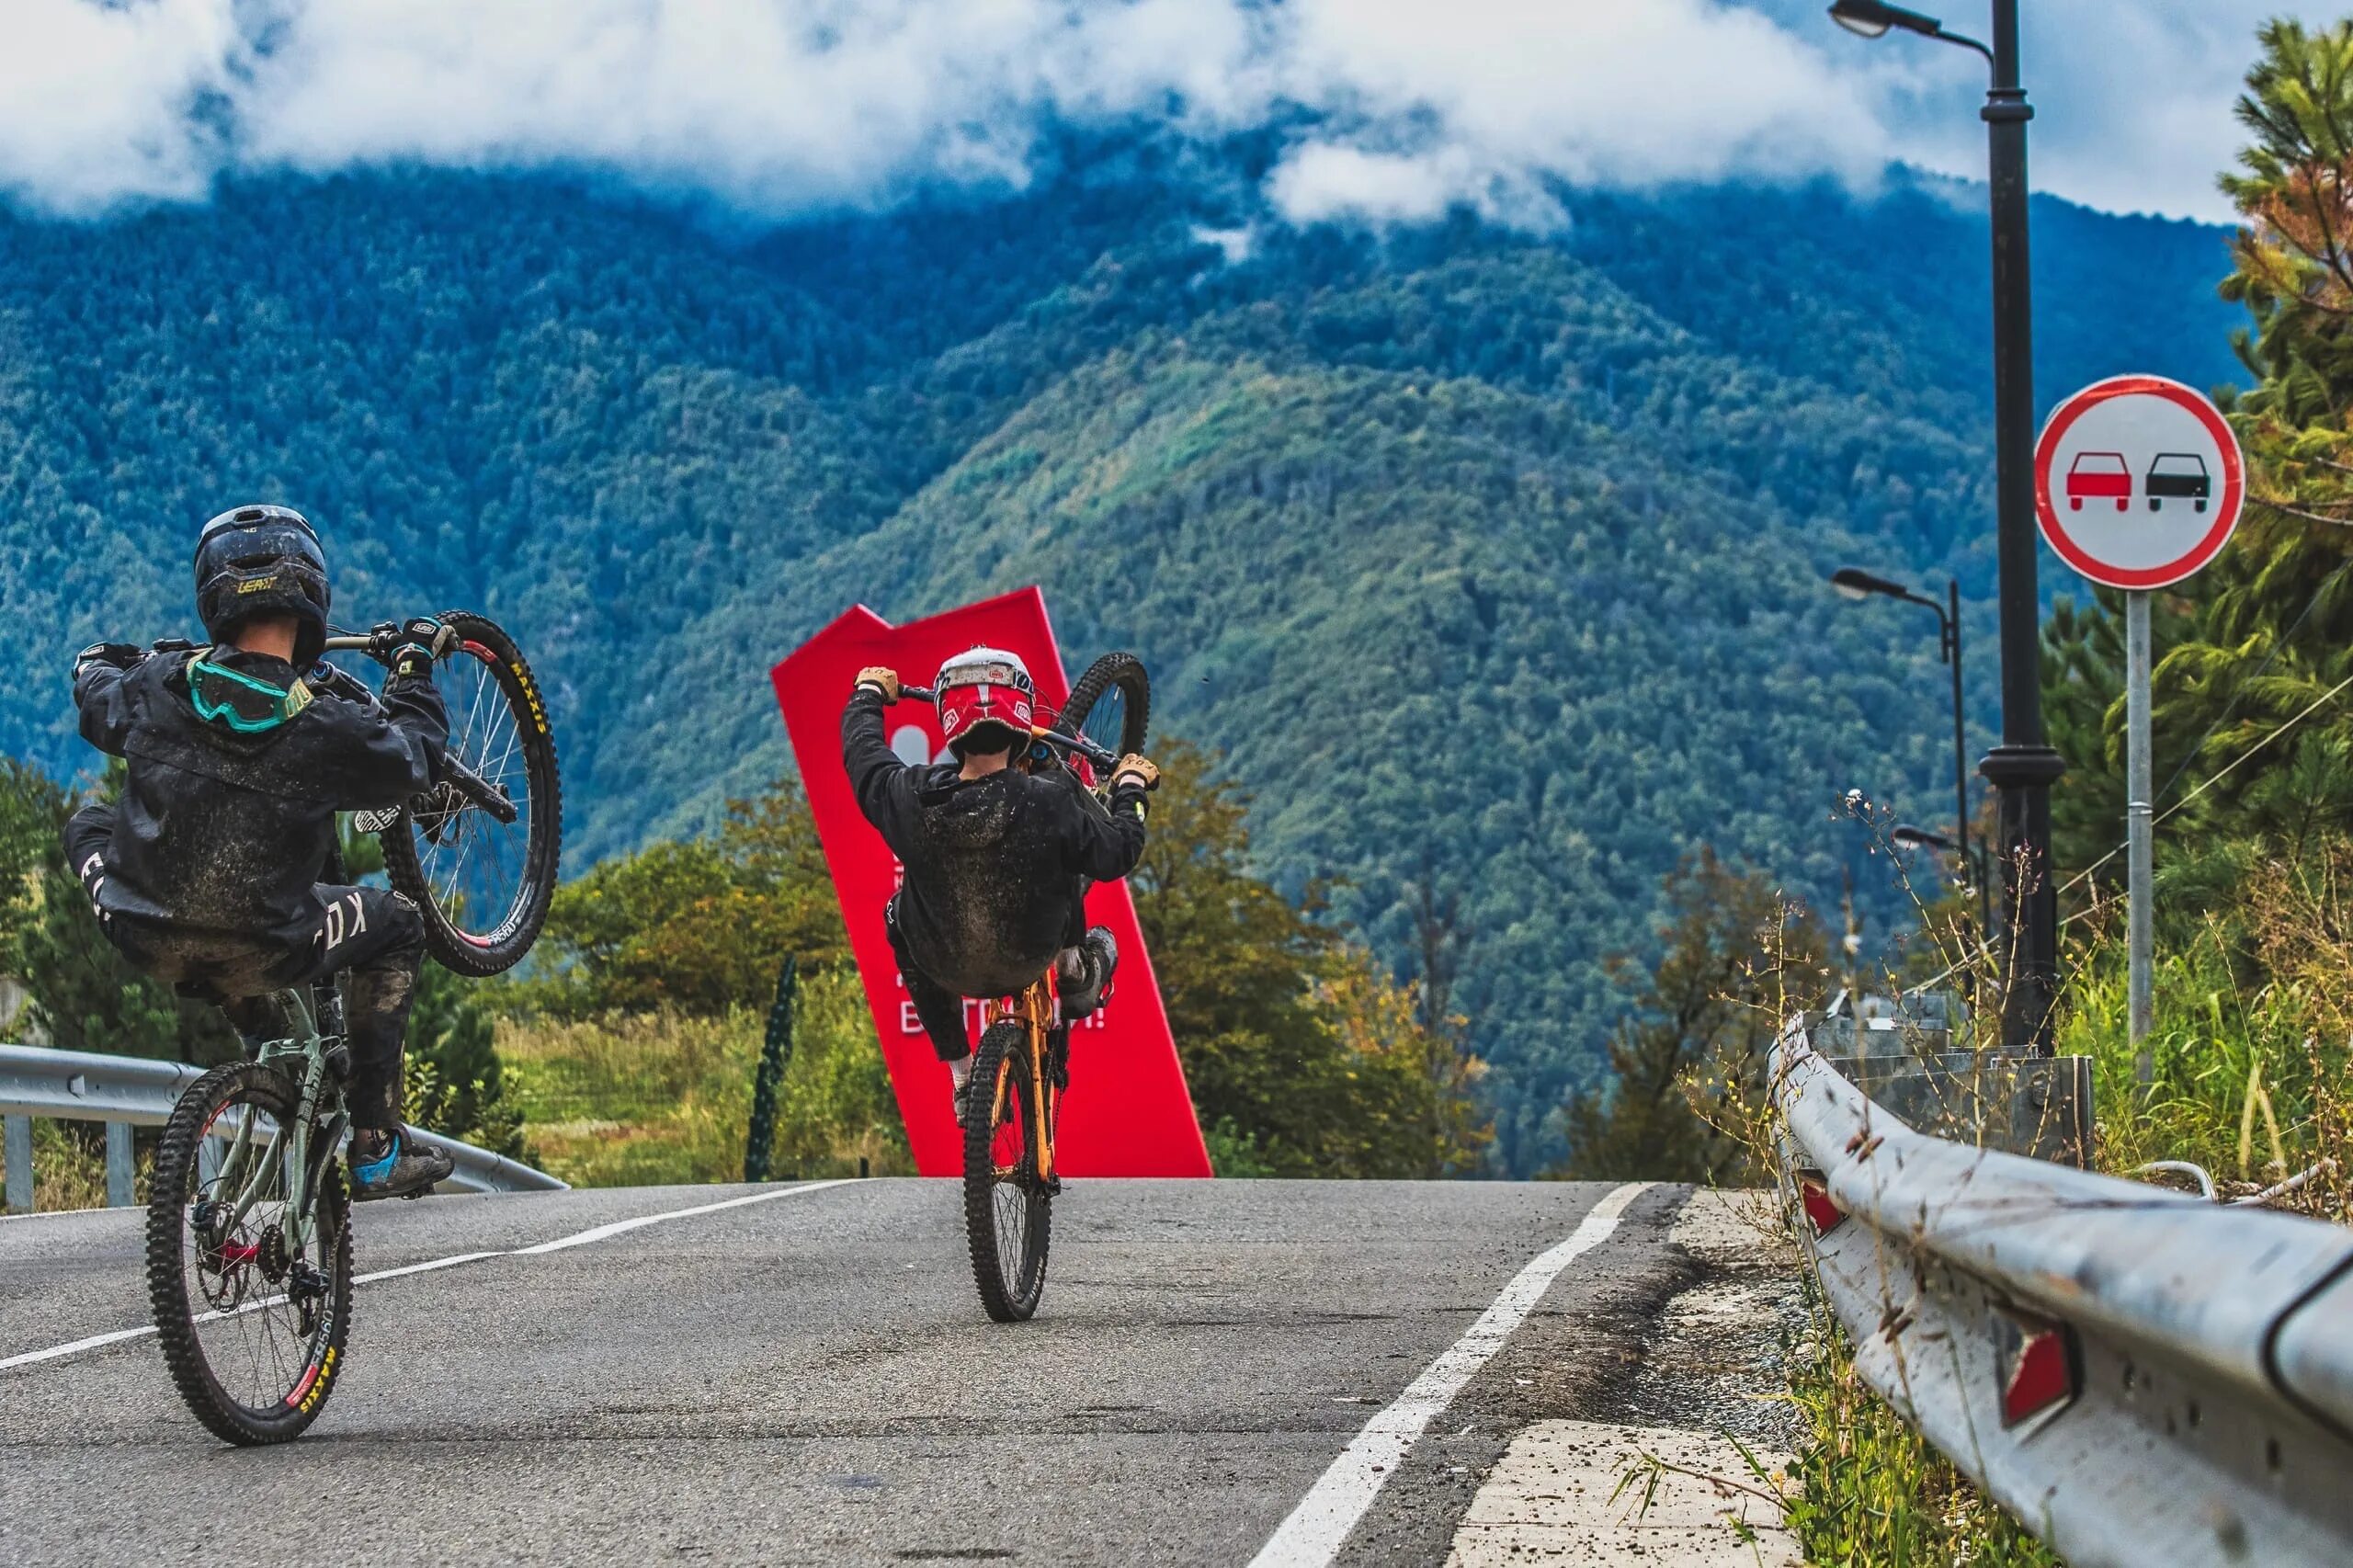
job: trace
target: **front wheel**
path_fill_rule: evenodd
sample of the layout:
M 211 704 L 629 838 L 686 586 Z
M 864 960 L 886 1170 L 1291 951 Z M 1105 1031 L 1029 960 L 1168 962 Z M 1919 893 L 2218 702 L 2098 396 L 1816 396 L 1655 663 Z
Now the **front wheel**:
M 339 1373 L 349 1324 L 353 1279 L 347 1187 L 334 1151 L 311 1150 L 311 1178 L 297 1166 L 294 1090 L 275 1068 L 243 1062 L 209 1072 L 187 1090 L 167 1119 L 153 1166 L 146 1227 L 146 1266 L 152 1309 L 167 1369 L 193 1415 L 218 1437 L 241 1447 L 285 1442 L 301 1434 L 323 1409 Z
M 458 632 L 459 642 L 436 673 L 451 722 L 447 753 L 504 801 L 496 812 L 446 780 L 412 801 L 382 834 L 386 872 L 393 887 L 415 903 L 425 917 L 426 950 L 448 969 L 472 977 L 493 975 L 512 967 L 531 949 L 544 923 L 557 880 L 561 833 L 561 794 L 555 749 L 540 690 L 516 644 L 497 624 L 472 612 L 449 611 L 439 619 Z
M 1006 1019 L 983 1032 L 974 1058 L 964 1131 L 964 1202 L 969 1248 L 976 1283 L 987 1315 L 1000 1323 L 1022 1322 L 1033 1316 L 1042 1294 L 1049 1246 L 1051 1195 L 1041 1172 L 1046 1131 L 1040 1125 L 1032 1061 L 1025 1026 Z
M 1061 717 L 1063 727 L 1122 757 L 1143 751 L 1150 715 L 1151 700 L 1149 678 L 1142 662 L 1130 653 L 1110 653 L 1095 659 L 1074 685 Z

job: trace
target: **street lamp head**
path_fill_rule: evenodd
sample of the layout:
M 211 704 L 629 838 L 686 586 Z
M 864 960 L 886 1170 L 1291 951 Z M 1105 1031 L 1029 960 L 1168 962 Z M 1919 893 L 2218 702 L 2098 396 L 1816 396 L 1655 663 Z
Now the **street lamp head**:
M 1842 597 L 1860 601 L 1875 594 L 1902 598 L 1912 597 L 1902 585 L 1855 567 L 1841 567 L 1830 578 L 1831 585 Z
M 1876 0 L 1834 0 L 1827 13 L 1842 28 L 1860 37 L 1875 39 L 1896 28 L 1935 38 L 1942 32 L 1939 20 Z

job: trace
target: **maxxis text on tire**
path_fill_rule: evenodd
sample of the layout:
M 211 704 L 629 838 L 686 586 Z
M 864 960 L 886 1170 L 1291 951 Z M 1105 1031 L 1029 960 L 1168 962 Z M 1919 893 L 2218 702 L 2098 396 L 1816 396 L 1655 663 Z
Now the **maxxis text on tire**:
M 449 610 L 438 618 L 458 632 L 461 647 L 443 663 L 446 670 L 470 659 L 488 672 L 514 722 L 529 794 L 528 831 L 520 859 L 521 886 L 506 910 L 474 913 L 486 929 L 464 929 L 444 908 L 418 844 L 422 830 L 408 811 L 381 835 L 386 874 L 393 888 L 416 904 L 425 920 L 426 951 L 445 968 L 474 978 L 504 972 L 529 951 L 544 924 L 558 876 L 563 799 L 557 756 L 540 687 L 516 643 L 495 622 L 468 610 Z M 485 831 L 509 833 L 515 829 L 492 823 Z
M 296 1094 L 278 1071 L 258 1063 L 240 1062 L 214 1069 L 187 1089 L 166 1121 L 152 1171 L 145 1240 L 145 1260 L 151 1306 L 167 1370 L 190 1411 L 211 1433 L 233 1445 L 256 1446 L 285 1442 L 301 1435 L 324 1409 L 342 1367 L 350 1320 L 353 1274 L 347 1189 L 340 1159 L 325 1160 L 315 1197 L 316 1221 L 329 1236 L 325 1315 L 307 1344 L 309 1374 L 294 1399 L 262 1411 L 244 1406 L 228 1392 L 206 1358 L 183 1274 L 186 1258 L 182 1246 L 189 1200 L 196 1191 L 201 1141 L 217 1112 L 233 1104 L 252 1107 L 286 1125 L 294 1114 Z

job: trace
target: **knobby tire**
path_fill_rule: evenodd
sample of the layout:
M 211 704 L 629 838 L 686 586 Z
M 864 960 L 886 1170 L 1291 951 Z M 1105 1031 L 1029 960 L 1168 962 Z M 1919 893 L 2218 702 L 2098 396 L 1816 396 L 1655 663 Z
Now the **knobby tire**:
M 1149 678 L 1142 662 L 1132 653 L 1114 652 L 1097 657 L 1075 682 L 1060 717 L 1063 729 L 1086 734 L 1121 756 L 1143 752 L 1151 709 Z M 1088 726 L 1097 706 L 1114 694 L 1124 699 L 1117 737 L 1097 733 Z
M 1039 1177 L 1038 1154 L 1043 1144 L 1043 1130 L 1037 1127 L 1029 1051 L 1024 1025 L 1006 1019 L 985 1029 L 975 1053 L 964 1138 L 964 1199 L 969 1247 L 976 1283 L 987 1315 L 1000 1323 L 1022 1322 L 1033 1316 L 1043 1292 L 1050 1237 L 1051 1197 Z M 1003 1181 L 995 1170 L 1001 1123 L 991 1117 L 1000 1075 L 1005 1079 L 1003 1112 L 1019 1136 L 1019 1160 Z M 1008 1238 L 1002 1223 L 1012 1217 L 999 1212 L 1001 1200 L 1017 1205 L 1018 1234 Z
M 439 618 L 459 633 L 460 646 L 443 662 L 443 671 L 484 670 L 505 704 L 529 803 L 526 822 L 505 825 L 471 806 L 449 820 L 492 844 L 491 853 L 513 853 L 520 884 L 501 910 L 476 911 L 456 906 L 458 889 L 435 885 L 440 860 L 454 852 L 457 863 L 442 876 L 453 881 L 465 866 L 466 844 L 450 853 L 435 845 L 413 805 L 381 836 L 387 876 L 394 889 L 412 900 L 425 919 L 426 951 L 447 969 L 472 977 L 486 977 L 511 968 L 530 949 L 544 924 L 557 881 L 563 803 L 557 754 L 540 687 L 514 641 L 497 624 L 473 612 L 451 609 Z M 473 729 L 481 716 L 452 711 L 452 747 L 466 742 L 457 728 Z M 464 759 L 479 772 L 500 758 L 475 755 Z M 525 836 L 519 850 L 492 837 L 519 833 Z M 481 722 L 486 736 L 495 723 Z M 515 757 L 503 762 L 510 775 Z
M 203 1426 L 225 1442 L 244 1447 L 282 1443 L 301 1436 L 324 1409 L 342 1368 L 350 1321 L 353 1278 L 348 1192 L 340 1158 L 325 1158 L 312 1199 L 319 1234 L 324 1236 L 327 1279 L 323 1315 L 302 1344 L 305 1372 L 290 1381 L 286 1394 L 263 1406 L 247 1405 L 227 1390 L 208 1358 L 190 1290 L 191 1255 L 187 1251 L 192 1203 L 199 1194 L 199 1152 L 206 1129 L 230 1106 L 242 1106 L 267 1114 L 281 1127 L 290 1125 L 298 1096 L 280 1073 L 260 1063 L 242 1062 L 213 1069 L 186 1090 L 166 1121 L 153 1167 L 146 1228 L 146 1270 L 152 1309 L 167 1369 L 183 1400 Z M 264 1283 L 256 1291 L 283 1294 L 283 1287 Z

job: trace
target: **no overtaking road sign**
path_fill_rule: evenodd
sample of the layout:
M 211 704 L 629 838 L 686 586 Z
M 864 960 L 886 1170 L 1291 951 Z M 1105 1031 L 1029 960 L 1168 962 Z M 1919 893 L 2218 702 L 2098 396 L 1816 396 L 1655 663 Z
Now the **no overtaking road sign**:
M 2124 376 L 2098 381 L 2069 397 L 2053 412 L 2036 444 L 2036 506 L 2044 538 L 2072 567 L 2096 583 L 2124 590 L 2127 723 L 2128 1012 L 2139 1083 L 2151 1083 L 2154 1062 L 2143 1044 L 2153 1026 L 2153 840 L 2154 800 L 2150 711 L 2153 657 L 2149 594 L 2199 572 L 2220 552 L 2237 523 L 2245 497 L 2244 460 L 2234 435 L 2211 401 L 2180 383 L 2153 376 Z
M 2234 435 L 2212 403 L 2186 385 L 2154 376 L 2122 376 L 2094 383 L 2067 399 L 2052 414 L 2037 443 L 2035 471 L 2038 516 L 2044 537 L 2067 563 L 2096 583 L 2118 588 L 2144 590 L 2164 586 L 2198 572 L 2218 554 L 2237 523 L 2245 495 L 2244 462 Z

